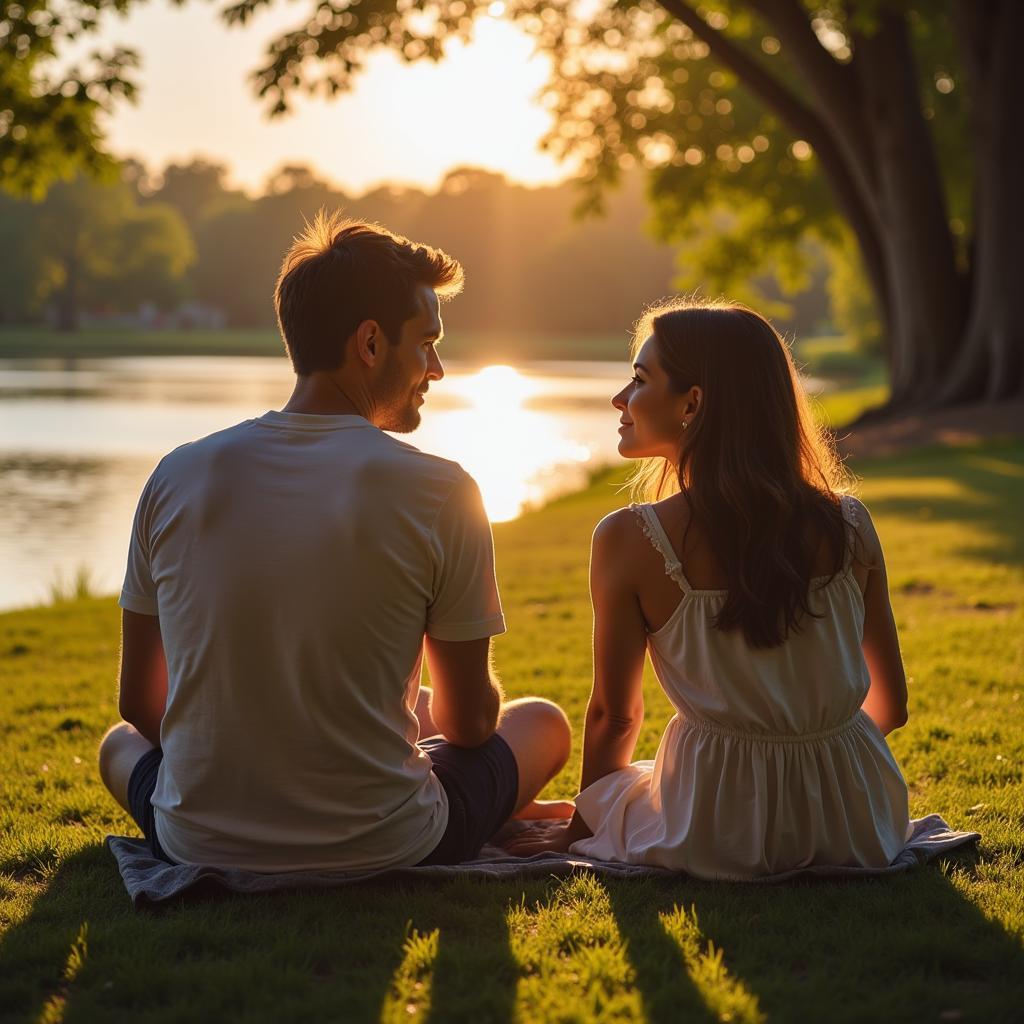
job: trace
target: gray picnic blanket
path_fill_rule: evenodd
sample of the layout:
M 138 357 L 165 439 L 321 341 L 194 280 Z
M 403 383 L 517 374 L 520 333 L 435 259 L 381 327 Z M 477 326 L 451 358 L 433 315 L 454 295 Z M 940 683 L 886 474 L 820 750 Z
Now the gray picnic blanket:
M 117 862 L 124 883 L 135 909 L 186 896 L 200 896 L 217 890 L 244 893 L 264 893 L 285 890 L 337 888 L 369 881 L 431 880 L 467 876 L 496 880 L 536 877 L 562 876 L 585 870 L 610 878 L 681 877 L 677 872 L 650 866 L 600 861 L 572 854 L 544 853 L 524 858 L 514 857 L 498 846 L 485 846 L 478 859 L 453 866 L 410 866 L 358 872 L 327 870 L 268 873 L 193 865 L 173 865 L 154 857 L 146 840 L 119 836 L 108 836 L 106 841 Z M 978 832 L 953 832 L 938 814 L 911 821 L 911 835 L 902 852 L 885 868 L 809 866 L 758 879 L 759 883 L 777 883 L 805 877 L 838 878 L 861 878 L 902 872 L 981 838 Z M 524 823 L 512 822 L 507 828 L 514 830 L 525 827 Z

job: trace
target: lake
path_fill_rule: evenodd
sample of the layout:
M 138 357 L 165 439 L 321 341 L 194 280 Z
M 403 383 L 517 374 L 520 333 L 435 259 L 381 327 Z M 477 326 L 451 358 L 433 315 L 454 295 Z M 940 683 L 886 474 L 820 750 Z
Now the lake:
M 140 490 L 159 459 L 174 447 L 285 404 L 294 380 L 286 361 L 278 357 L 209 357 L 179 356 L 74 360 L 0 360 L 0 609 L 46 602 L 53 586 L 85 570 L 95 591 L 116 593 L 122 581 L 132 518 Z M 543 361 L 513 367 L 446 364 L 446 377 L 431 386 L 420 429 L 402 438 L 423 449 L 460 462 L 478 480 L 491 521 L 503 521 L 583 485 L 591 471 L 617 461 L 618 417 L 609 400 L 628 381 L 629 369 L 624 362 Z
M 285 360 L 273 357 L 143 357 L 87 360 L 0 360 L 0 609 L 48 601 L 52 585 L 86 569 L 95 590 L 114 593 L 121 585 L 132 517 L 141 487 L 159 459 L 173 447 L 280 406 L 287 400 L 294 379 Z M 423 449 L 458 461 L 478 480 L 492 521 L 512 519 L 528 508 L 583 485 L 592 469 L 617 460 L 618 416 L 608 401 L 629 379 L 626 363 L 529 362 L 516 368 L 446 364 L 446 379 L 431 386 L 420 429 L 402 438 Z

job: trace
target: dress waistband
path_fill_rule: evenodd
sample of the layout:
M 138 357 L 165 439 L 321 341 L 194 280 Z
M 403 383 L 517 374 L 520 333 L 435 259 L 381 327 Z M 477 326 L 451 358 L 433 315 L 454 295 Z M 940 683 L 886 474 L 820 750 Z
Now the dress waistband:
M 746 732 L 730 728 L 707 719 L 681 718 L 681 723 L 686 727 L 714 734 L 752 742 L 794 744 L 809 743 L 833 738 L 852 730 L 860 721 L 864 711 L 859 710 L 847 720 L 835 726 L 814 732 L 792 733 L 778 733 Z

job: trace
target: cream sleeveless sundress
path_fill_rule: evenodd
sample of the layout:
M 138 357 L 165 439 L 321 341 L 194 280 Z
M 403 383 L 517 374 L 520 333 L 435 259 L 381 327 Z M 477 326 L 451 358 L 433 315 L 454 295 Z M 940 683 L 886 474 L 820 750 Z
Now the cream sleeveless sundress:
M 593 783 L 577 797 L 576 807 L 594 836 L 574 843 L 571 852 L 598 859 L 662 866 L 703 878 L 748 879 L 814 865 L 884 867 L 902 850 L 910 831 L 907 786 L 881 732 L 861 709 L 869 687 L 869 675 L 861 650 L 865 609 L 849 553 L 838 576 L 811 580 L 812 608 L 821 618 L 804 617 L 801 628 L 775 649 L 749 648 L 739 631 L 722 632 L 711 626 L 726 591 L 692 589 L 652 505 L 631 505 L 648 539 L 663 555 L 667 573 L 681 588 L 681 600 L 665 626 L 648 635 L 648 649 L 657 678 L 676 711 L 666 728 L 654 761 L 638 761 Z M 857 528 L 858 503 L 844 496 L 841 507 L 850 531 Z

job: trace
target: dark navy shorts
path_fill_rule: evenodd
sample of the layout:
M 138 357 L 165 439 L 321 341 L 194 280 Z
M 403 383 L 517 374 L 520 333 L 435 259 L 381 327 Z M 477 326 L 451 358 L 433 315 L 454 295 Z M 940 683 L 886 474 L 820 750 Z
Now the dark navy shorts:
M 483 745 L 473 748 L 458 747 L 437 736 L 422 740 L 419 745 L 431 758 L 434 772 L 448 796 L 449 816 L 446 829 L 437 846 L 420 864 L 453 864 L 476 858 L 483 845 L 508 821 L 515 809 L 519 781 L 517 764 L 511 749 L 503 738 L 495 733 Z
M 156 787 L 158 771 L 163 757 L 162 750 L 156 748 L 149 751 L 140 758 L 130 776 L 127 794 L 130 813 L 148 841 L 155 856 L 159 859 L 174 863 L 163 851 L 156 834 L 154 810 L 151 799 Z
M 475 858 L 484 844 L 513 815 L 518 789 L 518 769 L 513 753 L 504 739 L 495 733 L 485 744 L 475 748 L 456 747 L 437 735 L 421 741 L 419 745 L 431 758 L 434 771 L 447 795 L 449 806 L 447 827 L 438 845 L 420 864 L 452 864 Z M 157 858 L 173 863 L 160 846 L 156 831 L 152 797 L 163 752 L 155 748 L 143 755 L 134 768 L 128 784 L 128 799 L 130 811 Z

